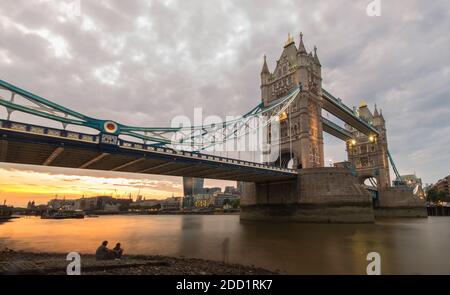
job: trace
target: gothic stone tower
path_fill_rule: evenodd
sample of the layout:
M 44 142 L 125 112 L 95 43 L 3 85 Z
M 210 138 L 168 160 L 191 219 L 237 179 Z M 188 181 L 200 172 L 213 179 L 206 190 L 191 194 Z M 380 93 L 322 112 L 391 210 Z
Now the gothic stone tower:
M 261 90 L 262 100 L 265 107 L 291 91 L 296 85 L 302 85 L 302 90 L 295 99 L 287 111 L 280 119 L 280 142 L 281 156 L 279 160 L 283 166 L 287 166 L 288 162 L 293 159 L 294 167 L 311 168 L 324 166 L 323 135 L 321 119 L 322 102 L 321 93 L 322 86 L 321 65 L 317 53 L 317 47 L 314 48 L 314 52 L 307 53 L 303 40 L 304 35 L 300 34 L 300 41 L 298 49 L 293 38 L 289 35 L 280 58 L 273 72 L 269 71 L 265 55 L 261 75 Z
M 261 75 L 262 103 L 267 106 L 284 96 L 297 85 L 302 84 L 302 89 L 287 110 L 286 114 L 282 114 L 279 119 L 281 123 L 281 158 L 279 164 L 286 165 L 291 153 L 297 161 L 297 165 L 307 169 L 299 169 L 296 177 L 284 181 L 270 180 L 244 183 L 241 199 L 241 219 L 266 221 L 329 222 L 374 222 L 373 198 L 361 184 L 367 177 L 375 177 L 378 183 L 379 197 L 377 211 L 380 216 L 426 216 L 425 207 L 412 198 L 412 191 L 390 186 L 386 131 L 383 115 L 376 108 L 373 115 L 364 103 L 359 109 L 360 116 L 375 126 L 379 132 L 379 136 L 367 136 L 347 126 L 355 138 L 347 144 L 348 157 L 361 177 L 357 179 L 351 170 L 345 167 L 324 167 L 321 113 L 322 106 L 321 91 L 322 87 L 321 66 L 316 52 L 307 54 L 301 35 L 298 49 L 293 39 L 289 37 L 273 72 L 270 72 L 265 57 Z M 271 137 L 270 131 L 266 136 Z
M 397 217 L 427 217 L 425 201 L 415 196 L 411 188 L 391 186 L 388 156 L 388 148 L 385 121 L 381 109 L 379 112 L 375 104 L 373 115 L 366 104 L 362 103 L 358 109 L 359 116 L 366 121 L 372 124 L 379 132 L 379 136 L 371 135 L 364 135 L 349 126 L 345 127 L 353 133 L 353 139 L 347 143 L 347 148 L 348 158 L 355 168 L 356 172 L 358 173 L 359 183 L 363 183 L 367 178 L 372 177 L 376 178 L 378 191 L 378 201 L 375 205 L 375 216 L 386 217 L 384 216 Z
M 347 142 L 347 148 L 348 158 L 357 172 L 358 172 L 360 183 L 362 183 L 368 178 L 373 177 L 377 179 L 377 185 L 379 189 L 390 187 L 390 175 L 388 157 L 388 151 L 386 131 L 385 121 L 381 109 L 379 113 L 376 106 L 373 115 L 365 103 L 362 103 L 358 109 L 359 115 L 362 119 L 371 124 L 379 131 L 379 136 L 372 135 L 370 136 L 365 135 L 357 131 L 353 128 L 347 125 L 346 128 L 352 132 L 354 140 Z
M 241 219 L 246 220 L 317 222 L 373 222 L 374 218 L 371 196 L 358 182 L 349 169 L 341 167 L 324 167 L 323 138 L 321 115 L 322 105 L 322 86 L 321 65 L 315 48 L 313 53 L 307 53 L 303 41 L 301 33 L 298 48 L 290 35 L 274 70 L 270 73 L 265 57 L 261 75 L 261 82 L 262 104 L 267 107 L 286 95 L 298 85 L 302 86 L 301 90 L 288 107 L 280 117 L 281 157 L 276 164 L 286 165 L 293 158 L 294 168 L 306 168 L 298 170 L 297 176 L 285 181 L 266 181 L 253 183 L 249 182 L 245 183 L 241 199 Z M 272 143 L 276 146 L 278 139 L 274 138 Z M 271 132 L 266 135 L 271 140 Z

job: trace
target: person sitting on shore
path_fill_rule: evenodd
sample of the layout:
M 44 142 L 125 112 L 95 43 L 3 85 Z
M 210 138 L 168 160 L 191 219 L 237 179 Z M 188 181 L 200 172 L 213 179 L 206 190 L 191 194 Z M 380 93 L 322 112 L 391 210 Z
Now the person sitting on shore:
M 119 243 L 118 242 L 114 248 L 113 247 L 113 251 L 115 255 L 116 260 L 117 259 L 120 259 L 122 257 L 123 253 L 123 248 L 121 248 L 121 244 Z
M 114 259 L 115 257 L 115 253 L 111 250 L 107 248 L 108 242 L 109 241 L 103 241 L 101 245 L 97 248 L 95 255 L 96 259 L 99 260 L 105 260 Z

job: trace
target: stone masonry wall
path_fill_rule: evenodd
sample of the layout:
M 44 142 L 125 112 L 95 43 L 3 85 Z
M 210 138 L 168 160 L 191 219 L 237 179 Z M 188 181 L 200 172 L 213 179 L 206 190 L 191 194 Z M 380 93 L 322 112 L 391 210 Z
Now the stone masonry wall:
M 361 186 L 349 170 L 342 168 L 314 168 L 300 170 L 298 178 L 288 181 L 273 183 L 246 183 L 241 201 L 241 219 L 246 220 L 273 221 L 326 222 L 344 222 L 348 223 L 373 222 L 374 218 L 371 197 Z

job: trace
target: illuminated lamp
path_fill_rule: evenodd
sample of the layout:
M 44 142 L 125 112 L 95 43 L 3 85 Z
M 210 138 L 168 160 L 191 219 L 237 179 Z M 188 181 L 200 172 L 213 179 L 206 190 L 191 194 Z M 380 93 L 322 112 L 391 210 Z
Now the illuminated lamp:
M 285 112 L 281 113 L 279 116 L 279 120 L 280 122 L 286 120 L 288 118 L 288 114 Z

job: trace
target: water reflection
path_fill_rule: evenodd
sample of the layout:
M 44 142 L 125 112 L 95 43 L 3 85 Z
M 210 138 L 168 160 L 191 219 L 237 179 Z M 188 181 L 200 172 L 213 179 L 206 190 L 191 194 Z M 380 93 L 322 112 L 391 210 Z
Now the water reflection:
M 339 224 L 255 223 L 241 222 L 237 215 L 227 216 L 108 216 L 78 220 L 43 220 L 32 217 L 16 219 L 0 225 L 0 247 L 36 251 L 93 253 L 101 240 L 108 240 L 112 244 L 120 241 L 128 253 L 143 254 L 153 254 L 194 257 L 257 265 L 274 270 L 278 269 L 291 274 L 364 274 L 367 266 L 366 255 L 370 252 L 379 252 L 382 259 L 382 272 L 386 274 L 429 274 L 433 273 L 450 274 L 450 255 L 448 251 L 450 244 L 450 218 L 436 217 L 427 219 L 391 220 L 381 221 L 374 224 L 365 224 L 353 225 Z

